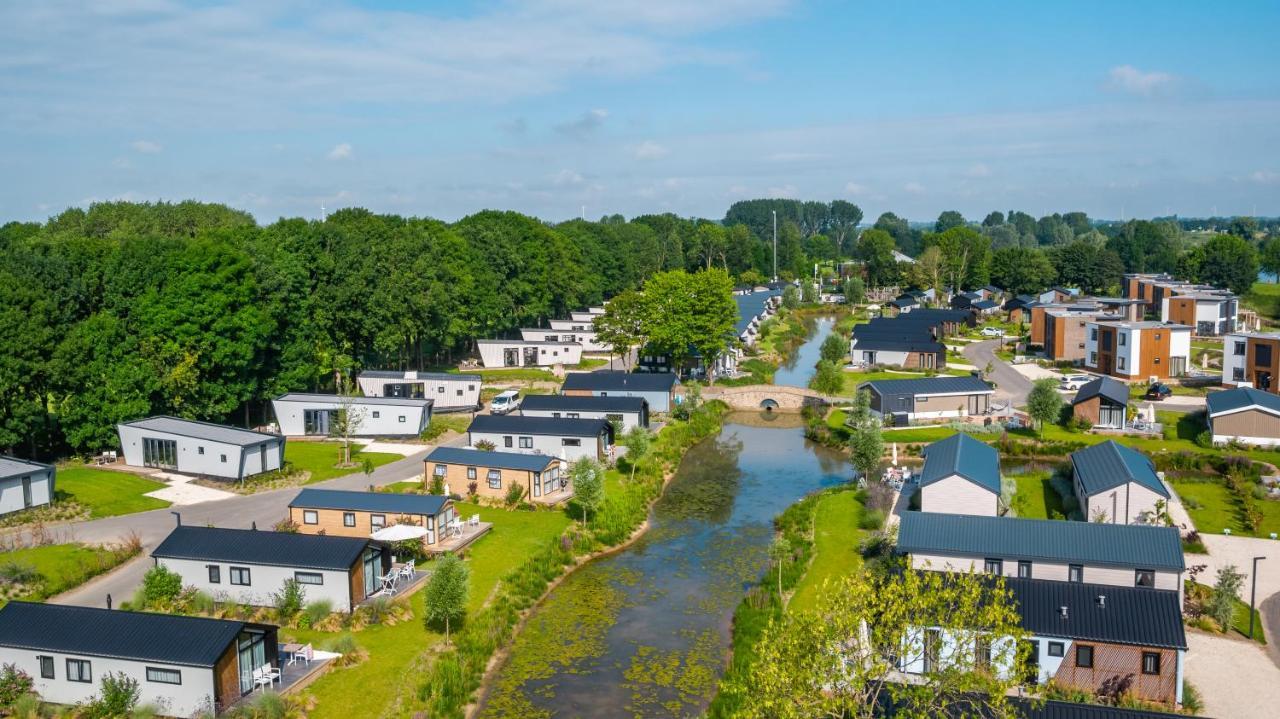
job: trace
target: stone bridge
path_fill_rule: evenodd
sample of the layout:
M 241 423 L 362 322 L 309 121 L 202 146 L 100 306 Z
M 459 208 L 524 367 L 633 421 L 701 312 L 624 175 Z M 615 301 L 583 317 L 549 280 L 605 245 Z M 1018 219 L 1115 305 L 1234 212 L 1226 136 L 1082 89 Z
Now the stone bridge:
M 849 398 L 829 397 L 810 389 L 796 387 L 761 384 L 733 387 L 710 387 L 704 390 L 702 394 L 705 399 L 717 399 L 726 403 L 730 408 L 740 410 L 762 410 L 795 413 L 800 412 L 806 405 L 822 405 L 849 402 Z

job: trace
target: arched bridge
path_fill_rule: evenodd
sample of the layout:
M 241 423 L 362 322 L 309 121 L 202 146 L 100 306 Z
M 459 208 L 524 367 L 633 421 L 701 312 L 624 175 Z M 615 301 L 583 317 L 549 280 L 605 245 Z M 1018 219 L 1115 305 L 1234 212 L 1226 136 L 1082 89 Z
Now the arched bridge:
M 741 410 L 763 410 L 783 412 L 800 412 L 806 405 L 821 405 L 847 402 L 849 398 L 830 397 L 809 389 L 796 387 L 772 385 L 749 385 L 734 387 L 711 387 L 703 390 L 704 399 L 718 399 L 724 402 L 731 408 Z

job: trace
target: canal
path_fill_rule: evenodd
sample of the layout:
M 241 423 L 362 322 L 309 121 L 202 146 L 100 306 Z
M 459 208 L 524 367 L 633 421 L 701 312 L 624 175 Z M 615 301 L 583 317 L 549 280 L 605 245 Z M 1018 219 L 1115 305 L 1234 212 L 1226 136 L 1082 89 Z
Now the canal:
M 735 607 L 766 566 L 774 516 L 813 490 L 850 481 L 852 472 L 842 455 L 807 441 L 798 415 L 738 413 L 729 415 L 720 433 L 691 448 L 651 513 L 649 529 L 630 547 L 590 562 L 571 574 L 529 617 L 483 702 L 481 717 L 680 717 L 701 715 L 712 698 L 730 649 L 730 623 Z M 830 331 L 831 319 L 815 319 L 815 330 L 797 356 L 796 382 L 805 364 L 816 363 L 816 348 Z
M 820 349 L 823 342 L 834 330 L 835 317 L 830 315 L 809 317 L 804 320 L 807 332 L 806 341 L 776 370 L 773 384 L 806 388 L 815 371 L 816 365 L 820 358 Z

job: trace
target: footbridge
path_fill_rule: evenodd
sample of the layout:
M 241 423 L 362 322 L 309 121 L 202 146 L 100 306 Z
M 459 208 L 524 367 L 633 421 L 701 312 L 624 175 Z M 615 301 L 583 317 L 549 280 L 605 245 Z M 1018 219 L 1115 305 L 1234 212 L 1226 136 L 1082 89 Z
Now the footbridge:
M 806 406 L 819 406 L 851 402 L 849 398 L 824 395 L 811 389 L 787 386 L 761 384 L 732 387 L 711 387 L 704 390 L 702 394 L 705 399 L 717 399 L 726 403 L 730 408 L 740 410 L 761 410 L 794 413 L 798 413 Z

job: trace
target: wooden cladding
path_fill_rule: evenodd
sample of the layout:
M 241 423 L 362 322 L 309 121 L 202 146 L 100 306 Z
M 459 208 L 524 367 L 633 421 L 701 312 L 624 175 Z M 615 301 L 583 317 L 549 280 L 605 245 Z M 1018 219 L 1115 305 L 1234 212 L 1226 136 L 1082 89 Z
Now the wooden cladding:
M 1092 692 L 1125 688 L 1139 698 L 1173 705 L 1177 695 L 1177 650 L 1077 641 L 1072 643 L 1054 678 L 1060 684 Z M 1158 655 L 1159 674 L 1144 674 L 1144 652 Z M 1092 648 L 1091 667 L 1077 666 L 1082 647 Z

